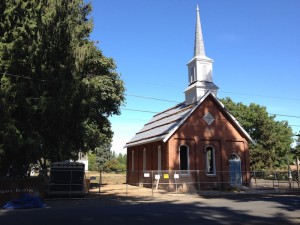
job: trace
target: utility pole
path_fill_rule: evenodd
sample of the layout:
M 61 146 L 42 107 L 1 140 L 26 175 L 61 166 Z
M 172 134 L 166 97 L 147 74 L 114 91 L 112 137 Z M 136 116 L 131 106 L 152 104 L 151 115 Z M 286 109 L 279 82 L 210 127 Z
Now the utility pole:
M 296 157 L 296 163 L 297 175 L 297 179 L 298 189 L 300 187 L 300 183 L 299 170 L 299 160 L 297 155 Z

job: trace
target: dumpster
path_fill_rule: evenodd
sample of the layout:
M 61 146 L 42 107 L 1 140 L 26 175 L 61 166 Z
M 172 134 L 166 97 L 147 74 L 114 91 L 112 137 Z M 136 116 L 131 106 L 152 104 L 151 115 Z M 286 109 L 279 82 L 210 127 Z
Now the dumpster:
M 48 197 L 54 196 L 83 197 L 85 193 L 85 187 L 84 183 L 85 179 L 85 167 L 84 163 L 65 161 L 61 162 L 55 162 L 51 164 L 50 171 L 50 177 L 48 189 Z

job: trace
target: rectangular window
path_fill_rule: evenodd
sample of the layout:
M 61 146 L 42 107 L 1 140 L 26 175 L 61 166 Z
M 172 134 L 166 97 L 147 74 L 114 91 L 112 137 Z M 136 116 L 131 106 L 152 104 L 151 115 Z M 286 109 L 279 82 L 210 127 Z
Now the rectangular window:
M 181 145 L 179 149 L 179 157 L 180 169 L 180 173 L 183 174 L 188 175 L 189 173 L 189 150 L 188 146 L 184 145 Z
M 131 159 L 132 159 L 132 163 L 131 168 L 133 172 L 134 170 L 134 150 L 132 150 Z
M 209 146 L 209 147 L 206 148 L 206 171 L 207 175 L 216 175 L 215 166 L 215 152 L 213 148 Z
M 158 158 L 157 156 L 158 160 L 158 173 L 162 172 L 161 171 L 161 146 L 159 146 L 158 149 Z
M 146 165 L 147 161 L 146 160 L 146 150 L 144 147 L 143 152 L 143 171 L 146 171 L 146 167 L 147 169 Z

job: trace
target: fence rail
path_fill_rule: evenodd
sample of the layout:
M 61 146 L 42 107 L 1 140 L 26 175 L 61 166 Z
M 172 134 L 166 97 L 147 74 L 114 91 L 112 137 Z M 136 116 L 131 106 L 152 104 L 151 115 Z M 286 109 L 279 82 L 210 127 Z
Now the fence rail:
M 151 171 L 127 171 L 127 180 L 126 178 L 126 174 L 118 174 L 118 182 L 112 181 L 107 177 L 113 177 L 113 175 L 109 174 L 98 173 L 91 176 L 87 175 L 87 179 L 89 179 L 90 185 L 89 193 L 103 195 L 108 194 L 126 196 L 156 196 L 170 194 L 211 194 L 242 193 L 258 193 L 292 191 L 300 191 L 299 184 L 299 180 L 297 175 L 297 171 L 242 171 L 237 174 L 233 174 L 232 171 L 219 171 L 214 174 L 207 174 L 206 171 L 195 170 L 185 171 L 177 171 L 173 170 L 163 171 L 149 170 Z M 231 179 L 233 175 L 235 179 Z M 243 178 L 248 176 L 248 179 Z M 133 176 L 137 179 L 132 179 Z

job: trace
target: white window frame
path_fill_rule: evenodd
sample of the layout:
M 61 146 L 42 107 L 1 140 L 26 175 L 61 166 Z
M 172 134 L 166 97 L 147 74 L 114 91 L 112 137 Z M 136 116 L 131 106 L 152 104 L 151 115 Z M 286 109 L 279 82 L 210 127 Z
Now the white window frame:
M 206 146 L 205 150 L 206 154 L 206 175 L 209 176 L 216 176 L 216 171 L 215 154 L 215 148 L 213 146 L 209 145 L 210 146 Z M 211 151 L 212 153 L 212 159 L 209 159 L 208 151 L 209 152 Z M 213 165 L 212 172 L 209 171 L 211 171 L 210 167 L 211 163 L 210 160 L 212 160 Z

